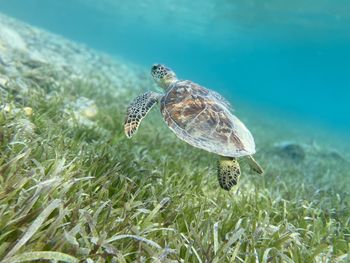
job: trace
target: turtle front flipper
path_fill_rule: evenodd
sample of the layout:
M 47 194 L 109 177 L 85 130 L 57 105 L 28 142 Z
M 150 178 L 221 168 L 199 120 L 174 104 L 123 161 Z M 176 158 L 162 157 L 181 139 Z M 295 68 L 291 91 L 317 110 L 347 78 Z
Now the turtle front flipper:
M 238 183 L 238 180 L 241 173 L 239 164 L 236 158 L 228 157 L 221 157 L 221 158 L 218 162 L 218 180 L 221 188 L 228 191 L 235 185 Z
M 136 97 L 128 107 L 124 125 L 124 130 L 127 137 L 130 138 L 136 133 L 139 126 L 142 120 L 147 114 L 150 110 L 159 100 L 162 96 L 161 94 L 155 92 L 149 91 Z

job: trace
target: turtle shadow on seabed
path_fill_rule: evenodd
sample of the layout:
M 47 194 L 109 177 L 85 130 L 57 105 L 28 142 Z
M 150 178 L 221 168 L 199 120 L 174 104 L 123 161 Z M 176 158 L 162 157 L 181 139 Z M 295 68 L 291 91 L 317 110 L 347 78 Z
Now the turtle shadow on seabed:
M 276 143 L 269 149 L 266 151 L 287 161 L 290 161 L 296 163 L 301 163 L 305 161 L 309 158 L 316 158 L 327 159 L 330 161 L 337 161 L 345 165 L 350 163 L 348 159 L 338 151 L 331 148 L 326 147 L 322 148 L 315 144 L 308 144 L 289 141 L 281 141 L 283 142 Z
M 264 161 L 268 161 L 268 165 L 265 167 L 267 171 L 267 177 L 277 177 L 286 182 L 295 180 L 299 181 L 299 184 L 307 183 L 317 188 L 335 188 L 341 190 L 346 190 L 349 177 L 347 176 L 350 168 L 350 161 L 338 151 L 326 146 L 320 146 L 315 143 L 310 144 L 294 141 L 283 141 L 267 146 L 259 152 L 262 156 Z M 338 181 L 344 181 L 344 184 L 339 184 Z

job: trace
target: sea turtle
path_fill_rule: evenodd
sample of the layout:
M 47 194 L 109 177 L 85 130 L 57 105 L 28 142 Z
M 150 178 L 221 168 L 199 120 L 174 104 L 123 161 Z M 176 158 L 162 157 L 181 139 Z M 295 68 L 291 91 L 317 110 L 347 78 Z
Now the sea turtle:
M 165 92 L 165 94 L 161 94 L 151 91 L 149 91 L 136 97 L 128 107 L 124 127 L 126 136 L 130 138 L 136 133 L 141 121 L 156 103 L 160 102 L 160 110 L 166 123 L 169 127 L 177 136 L 177 137 L 193 146 L 216 154 L 220 156 L 218 163 L 218 178 L 220 186 L 225 190 L 229 190 L 236 184 L 241 173 L 239 164 L 236 158 L 245 156 L 252 170 L 259 174 L 263 173 L 262 169 L 252 156 L 255 152 L 255 143 L 253 137 L 250 132 L 242 122 L 234 115 L 230 111 L 230 105 L 222 96 L 215 92 L 188 80 L 179 80 L 171 69 L 161 64 L 154 64 L 151 69 L 151 74 L 155 81 Z

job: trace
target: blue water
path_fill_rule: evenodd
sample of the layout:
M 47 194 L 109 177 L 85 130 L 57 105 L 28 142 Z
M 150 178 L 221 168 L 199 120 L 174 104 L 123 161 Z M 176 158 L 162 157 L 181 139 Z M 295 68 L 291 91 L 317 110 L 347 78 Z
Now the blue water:
M 238 1 L 220 0 L 134 1 L 100 0 L 0 0 L 0 11 L 74 40 L 82 42 L 93 48 L 101 50 L 147 67 L 156 62 L 167 64 L 176 71 L 179 77 L 193 80 L 218 91 L 234 101 L 241 101 L 257 109 L 269 109 L 306 122 L 335 128 L 346 133 L 350 132 L 350 0 L 307 0 L 281 1 L 242 0 Z

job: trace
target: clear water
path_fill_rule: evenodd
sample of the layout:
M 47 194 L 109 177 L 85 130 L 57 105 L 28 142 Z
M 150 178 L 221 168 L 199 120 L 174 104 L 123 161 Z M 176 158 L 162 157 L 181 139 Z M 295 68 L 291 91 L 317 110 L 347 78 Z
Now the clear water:
M 241 101 L 257 109 L 268 109 L 305 122 L 332 127 L 348 135 L 350 128 L 350 0 L 296 0 L 292 1 L 272 0 L 268 1 L 254 0 L 198 0 L 128 1 L 104 0 L 0 0 L 0 11 L 74 40 L 86 43 L 89 46 L 119 56 L 148 68 L 153 62 L 161 62 L 173 68 L 179 77 L 193 80 L 218 91 L 234 101 Z

